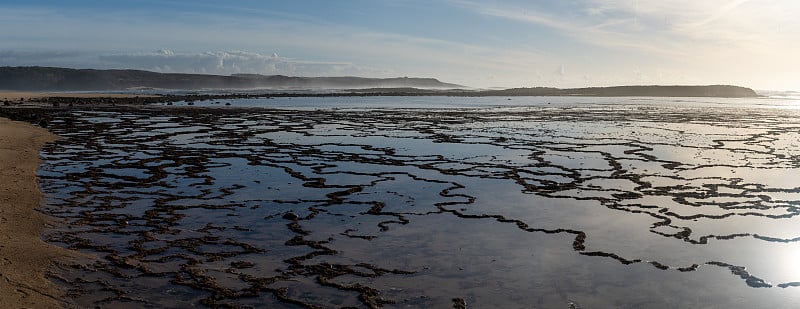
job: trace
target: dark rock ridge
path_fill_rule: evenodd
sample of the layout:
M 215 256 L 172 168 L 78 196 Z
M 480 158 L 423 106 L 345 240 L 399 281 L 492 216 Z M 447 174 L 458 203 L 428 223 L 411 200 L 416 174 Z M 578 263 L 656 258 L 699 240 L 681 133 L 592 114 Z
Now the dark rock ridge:
M 398 87 L 433 88 L 463 88 L 460 85 L 445 83 L 433 78 L 410 78 L 406 77 L 394 78 L 332 77 L 294 77 L 279 75 L 236 74 L 231 76 L 196 74 L 160 73 L 137 70 L 110 70 L 76 69 L 48 67 L 0 67 L 0 89 L 26 91 L 114 91 L 144 88 L 178 89 L 185 90 L 210 89 L 297 88 L 304 89 L 327 88 L 375 88 Z

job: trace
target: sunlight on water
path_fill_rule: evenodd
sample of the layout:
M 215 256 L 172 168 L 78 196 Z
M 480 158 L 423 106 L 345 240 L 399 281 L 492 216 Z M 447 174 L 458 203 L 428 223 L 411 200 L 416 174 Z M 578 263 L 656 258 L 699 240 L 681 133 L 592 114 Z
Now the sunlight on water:
M 780 265 L 783 271 L 787 273 L 787 277 L 800 278 L 800 249 L 796 246 L 793 248 L 788 250 L 784 253 L 779 256 L 778 264 Z

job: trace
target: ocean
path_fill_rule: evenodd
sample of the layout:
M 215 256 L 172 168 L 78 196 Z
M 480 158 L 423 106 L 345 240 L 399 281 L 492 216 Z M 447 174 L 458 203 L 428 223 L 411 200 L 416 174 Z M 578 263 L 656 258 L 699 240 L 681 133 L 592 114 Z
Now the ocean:
M 800 101 L 789 98 L 721 99 L 717 98 L 461 97 L 334 97 L 330 98 L 270 98 L 209 101 L 126 109 L 68 110 L 51 115 L 50 130 L 63 138 L 42 149 L 43 164 L 38 174 L 45 199 L 42 211 L 61 222 L 46 232 L 46 241 L 87 254 L 86 260 L 52 271 L 51 278 L 67 290 L 72 302 L 81 307 L 333 307 L 666 308 L 793 307 L 800 299 L 800 119 Z

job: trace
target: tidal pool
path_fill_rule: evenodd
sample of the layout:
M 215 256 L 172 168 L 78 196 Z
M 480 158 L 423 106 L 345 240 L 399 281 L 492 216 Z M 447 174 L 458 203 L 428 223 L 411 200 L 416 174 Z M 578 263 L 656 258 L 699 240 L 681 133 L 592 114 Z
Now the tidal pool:
M 49 128 L 64 138 L 45 147 L 39 179 L 47 200 L 42 210 L 65 223 L 47 232 L 46 241 L 89 254 L 93 259 L 54 271 L 51 278 L 66 288 L 77 306 L 124 307 L 395 307 L 558 308 L 793 307 L 800 299 L 800 160 L 800 113 L 792 110 L 720 106 L 580 105 L 575 106 L 471 109 L 275 110 L 264 109 L 154 108 L 53 113 Z

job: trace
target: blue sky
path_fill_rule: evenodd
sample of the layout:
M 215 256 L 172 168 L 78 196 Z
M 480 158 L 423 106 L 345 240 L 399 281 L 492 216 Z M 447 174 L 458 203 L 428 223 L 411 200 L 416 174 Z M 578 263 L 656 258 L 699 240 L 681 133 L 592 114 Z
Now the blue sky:
M 462 0 L 256 1 L 73 1 L 5 0 L 0 3 L 0 65 L 39 65 L 84 68 L 132 68 L 158 71 L 223 74 L 244 73 L 335 76 L 350 75 L 377 77 L 407 76 L 430 77 L 476 87 L 556 86 L 569 87 L 638 84 L 735 84 L 761 89 L 787 90 L 800 89 L 800 17 L 800 0 L 636 0 L 484 1 Z

